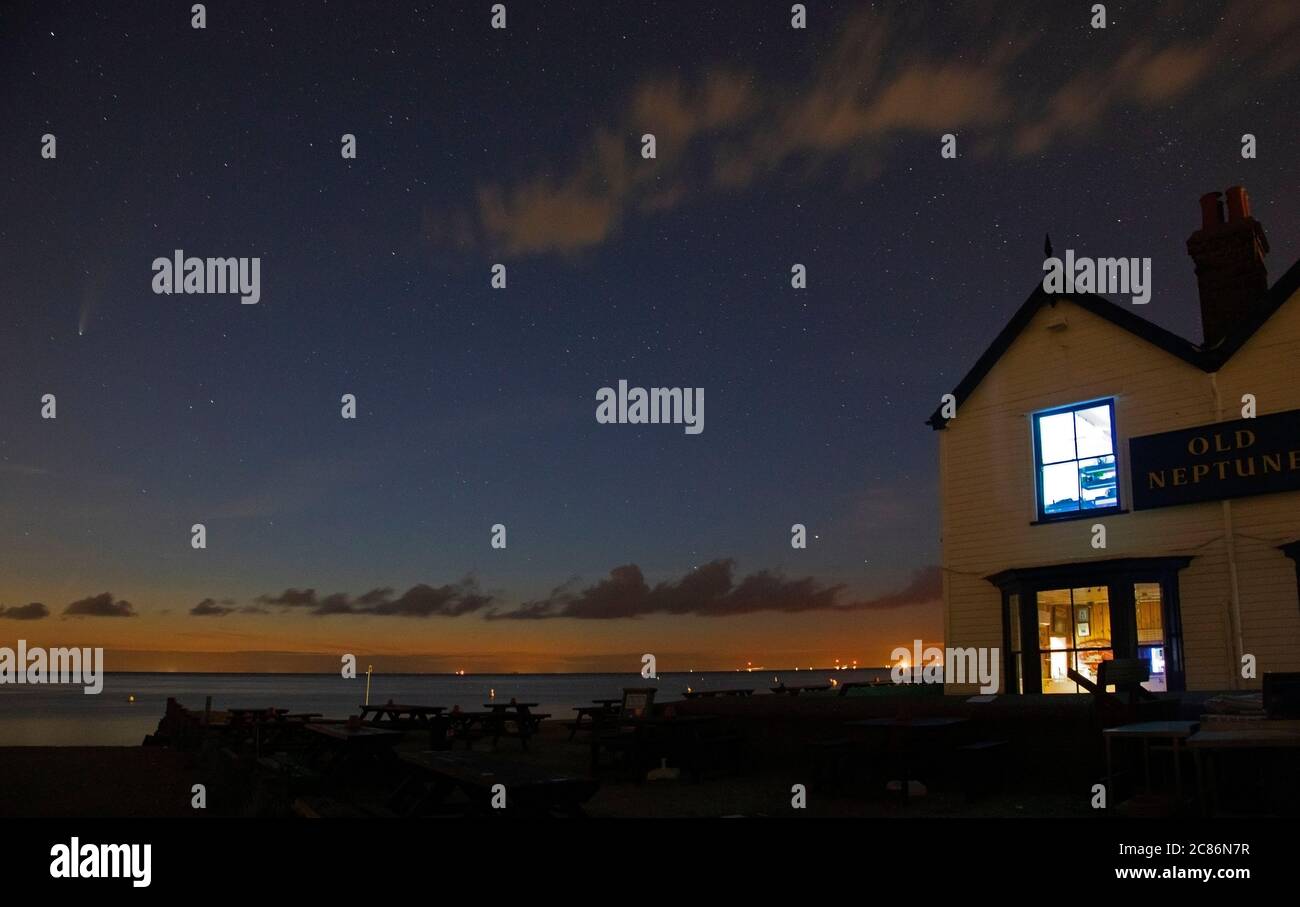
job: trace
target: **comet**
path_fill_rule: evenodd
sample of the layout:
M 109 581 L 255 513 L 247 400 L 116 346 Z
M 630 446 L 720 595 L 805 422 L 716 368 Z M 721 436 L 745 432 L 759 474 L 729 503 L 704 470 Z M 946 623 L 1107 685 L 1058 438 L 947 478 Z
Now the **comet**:
M 88 329 L 91 316 L 98 304 L 103 293 L 107 280 L 106 261 L 101 253 L 90 268 L 86 270 L 82 286 L 82 300 L 79 312 L 78 325 L 78 336 L 83 336 Z
M 83 302 L 80 309 L 78 324 L 78 336 L 83 336 L 85 331 L 88 326 L 88 320 L 93 301 L 94 295 L 92 291 L 88 288 L 83 295 Z

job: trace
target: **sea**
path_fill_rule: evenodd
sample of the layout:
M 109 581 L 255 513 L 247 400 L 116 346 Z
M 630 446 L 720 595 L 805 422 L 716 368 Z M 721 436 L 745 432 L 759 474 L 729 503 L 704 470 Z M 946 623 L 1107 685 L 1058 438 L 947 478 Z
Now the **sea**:
M 79 684 L 0 685 L 0 746 L 135 746 L 155 730 L 170 696 L 189 709 L 201 711 L 210 695 L 213 709 L 280 707 L 295 712 L 318 712 L 337 719 L 357 714 L 366 697 L 366 676 L 348 680 L 335 674 L 130 673 L 106 673 L 102 693 L 87 696 Z M 492 702 L 529 702 L 560 720 L 572 719 L 575 707 L 591 704 L 595 699 L 620 697 L 624 687 L 657 687 L 656 703 L 680 700 L 686 690 L 754 689 L 756 695 L 770 695 L 770 688 L 780 683 L 790 686 L 889 679 L 889 668 L 858 668 L 843 670 L 763 670 L 662 674 L 654 681 L 632 674 L 374 674 L 370 679 L 369 702 L 434 705 L 479 711 Z

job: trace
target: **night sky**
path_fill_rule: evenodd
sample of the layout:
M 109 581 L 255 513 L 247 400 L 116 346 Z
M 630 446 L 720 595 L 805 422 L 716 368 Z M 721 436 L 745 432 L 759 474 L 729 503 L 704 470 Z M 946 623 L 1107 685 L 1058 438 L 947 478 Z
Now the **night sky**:
M 41 3 L 0 6 L 0 610 L 3 641 L 109 647 L 108 669 L 328 669 L 346 651 L 435 670 L 637 670 L 641 652 L 657 653 L 660 670 L 885 662 L 894 644 L 941 640 L 936 438 L 924 422 L 1041 278 L 1045 232 L 1059 253 L 1153 258 L 1153 295 L 1139 314 L 1199 342 L 1195 277 L 1183 243 L 1199 223 L 1199 195 L 1243 183 L 1269 236 L 1274 278 L 1300 256 L 1300 5 L 1289 2 L 1107 4 L 1108 28 L 1091 29 L 1089 3 L 808 3 L 808 29 L 790 28 L 790 3 L 507 3 L 507 29 L 491 29 L 491 3 L 207 2 L 207 28 L 191 28 L 190 2 Z M 154 295 L 150 262 L 178 250 L 200 257 L 261 257 L 261 302 L 243 306 L 234 295 Z M 597 424 L 595 392 L 618 383 L 705 389 L 705 428 Z M 958 159 L 940 158 L 942 134 L 958 135 Z M 1258 159 L 1241 159 L 1241 134 L 1257 136 Z M 791 548 L 791 524 L 807 525 L 808 549 Z M 358 419 L 339 417 L 344 393 L 357 395 Z M 57 419 L 41 419 L 41 395 L 57 395 Z M 207 549 L 191 548 L 191 524 L 207 526 Z M 807 290 L 790 287 L 794 263 L 808 267 Z M 342 134 L 357 136 L 357 159 L 340 157 Z M 492 524 L 507 526 L 507 549 L 490 547 Z M 506 290 L 489 286 L 496 262 L 508 266 Z M 640 156 L 645 132 L 656 134 L 657 159 Z M 41 158 L 44 133 L 57 136 L 57 158 Z

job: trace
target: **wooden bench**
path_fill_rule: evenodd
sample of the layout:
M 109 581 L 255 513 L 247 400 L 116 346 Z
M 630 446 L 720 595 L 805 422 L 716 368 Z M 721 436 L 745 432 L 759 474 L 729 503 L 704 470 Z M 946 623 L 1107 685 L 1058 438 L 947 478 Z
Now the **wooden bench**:
M 409 729 L 424 729 L 437 722 L 439 717 L 447 709 L 442 706 L 434 706 L 399 704 L 390 702 L 380 705 L 361 705 L 361 721 L 375 727 Z
M 564 724 L 570 731 L 568 739 L 573 740 L 579 730 L 595 731 L 611 726 L 613 722 L 619 715 L 618 700 L 609 701 L 603 700 L 597 705 L 573 707 L 577 714 L 574 720 Z M 585 723 L 583 717 L 588 719 Z

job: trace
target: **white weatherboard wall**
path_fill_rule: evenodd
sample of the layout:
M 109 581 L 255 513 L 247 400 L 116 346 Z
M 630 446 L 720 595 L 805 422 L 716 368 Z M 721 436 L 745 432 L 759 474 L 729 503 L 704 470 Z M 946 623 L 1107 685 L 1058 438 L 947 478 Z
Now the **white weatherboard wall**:
M 1295 562 L 1277 552 L 1275 545 L 1300 538 L 1300 492 L 1235 499 L 1230 505 L 1241 608 L 1243 651 L 1257 656 L 1261 676 L 1264 671 L 1300 671 L 1300 609 L 1297 605 Z M 1241 395 L 1248 393 L 1256 395 L 1260 415 L 1300 408 L 1300 294 L 1294 294 L 1215 376 L 1224 402 L 1224 419 L 1240 418 Z M 1258 682 L 1244 685 L 1257 688 Z
M 1003 647 L 1000 591 L 983 578 L 1000 570 L 1131 557 L 1190 555 L 1195 559 L 1179 574 L 1187 689 L 1257 688 L 1260 682 L 1239 679 L 1240 651 L 1257 655 L 1260 671 L 1300 670 L 1300 619 L 1295 564 L 1275 546 L 1300 538 L 1300 492 L 1188 505 L 1037 525 L 1031 413 L 1106 396 L 1114 398 L 1121 507 L 1128 508 L 1133 498 L 1127 440 L 1134 437 L 1241 418 L 1241 394 L 1256 394 L 1259 415 L 1300 408 L 1300 303 L 1294 295 L 1214 377 L 1066 299 L 1040 309 L 939 434 L 946 645 Z M 1230 558 L 1235 559 L 1242 637 L 1240 649 L 1235 642 Z M 1107 549 L 1091 548 L 1093 522 L 1107 526 Z M 952 685 L 948 692 L 967 693 L 975 687 Z

